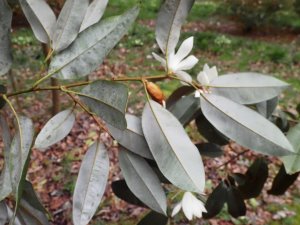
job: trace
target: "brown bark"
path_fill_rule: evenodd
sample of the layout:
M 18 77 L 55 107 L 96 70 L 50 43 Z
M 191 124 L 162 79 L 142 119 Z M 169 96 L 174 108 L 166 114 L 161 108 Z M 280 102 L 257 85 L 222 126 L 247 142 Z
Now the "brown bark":
M 59 112 L 60 110 L 60 99 L 59 90 L 54 90 L 50 91 L 52 92 L 52 114 L 53 116 Z M 50 50 L 47 45 L 43 44 L 43 50 L 45 57 L 47 57 Z M 51 85 L 52 86 L 57 86 L 59 85 L 59 81 L 57 79 L 53 78 L 50 79 Z M 50 63 L 47 63 L 47 67 L 49 64 Z

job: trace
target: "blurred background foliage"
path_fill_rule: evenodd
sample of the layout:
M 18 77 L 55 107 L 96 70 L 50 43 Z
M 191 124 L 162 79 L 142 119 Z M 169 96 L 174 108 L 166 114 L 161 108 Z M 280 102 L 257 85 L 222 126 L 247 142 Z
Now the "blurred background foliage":
M 271 74 L 290 83 L 292 87 L 281 96 L 281 106 L 287 117 L 293 120 L 299 120 L 300 104 L 300 35 L 300 0 L 196 0 L 195 4 L 183 29 L 181 40 L 194 35 L 194 43 L 193 54 L 199 58 L 199 64 L 189 72 L 194 78 L 206 62 L 211 66 L 216 65 L 220 74 L 242 71 L 250 71 Z M 141 12 L 138 21 L 126 36 L 111 53 L 99 70 L 93 76 L 127 75 L 128 76 L 160 74 L 162 69 L 156 61 L 152 59 L 151 53 L 158 50 L 155 40 L 154 27 L 157 13 L 163 0 L 143 0 Z M 24 86 L 31 85 L 44 63 L 44 57 L 41 46 L 33 35 L 15 0 L 9 0 L 14 9 L 12 40 L 14 60 L 14 64 L 11 72 L 14 76 L 20 89 Z M 281 204 L 275 203 L 266 203 L 263 196 L 248 202 L 255 216 L 262 208 L 270 214 L 259 214 L 257 217 L 271 218 L 267 224 L 295 224 L 300 214 L 300 195 L 299 182 L 284 196 L 279 197 Z M 62 154 L 62 170 L 54 174 L 49 175 L 51 182 L 63 187 L 66 196 L 71 196 L 74 188 L 74 181 L 76 177 L 69 168 L 79 160 L 67 152 Z M 120 14 L 137 3 L 137 0 L 110 0 L 104 17 Z M 231 218 L 225 211 L 217 216 L 224 221 L 231 221 L 223 224 L 250 224 L 250 216 L 236 220 Z M 139 102 L 139 88 L 132 86 L 129 106 L 136 110 L 140 109 Z M 175 88 L 179 87 L 179 82 L 158 82 L 167 97 Z M 48 0 L 54 10 L 58 14 L 65 0 Z M 278 219 L 271 217 L 283 211 L 288 212 L 295 212 L 294 216 L 283 216 Z M 24 105 L 30 108 L 32 104 L 32 99 L 30 93 L 23 101 Z M 244 159 L 239 162 L 233 162 L 241 166 L 248 166 L 251 160 Z M 196 133 L 192 127 L 187 128 L 191 137 L 196 139 Z M 271 178 L 278 171 L 274 164 L 271 168 Z M 112 199 L 107 199 L 104 205 L 110 205 Z M 44 99 L 40 96 L 38 100 L 44 103 Z M 42 113 L 37 112 L 33 115 L 37 117 Z M 114 225 L 119 223 L 104 223 Z M 100 220 L 96 224 L 103 224 Z M 65 181 L 62 177 L 68 177 Z M 133 224 L 131 220 L 127 224 Z M 208 184 L 213 182 L 208 180 Z M 208 224 L 204 222 L 200 224 Z

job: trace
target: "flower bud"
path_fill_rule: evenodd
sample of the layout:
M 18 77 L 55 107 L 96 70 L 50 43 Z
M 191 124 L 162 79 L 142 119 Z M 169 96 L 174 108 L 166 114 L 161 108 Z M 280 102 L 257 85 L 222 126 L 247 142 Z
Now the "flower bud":
M 158 87 L 155 83 L 146 81 L 146 87 L 149 94 L 153 100 L 161 104 L 163 104 L 163 102 L 165 98 L 163 93 L 159 86 Z

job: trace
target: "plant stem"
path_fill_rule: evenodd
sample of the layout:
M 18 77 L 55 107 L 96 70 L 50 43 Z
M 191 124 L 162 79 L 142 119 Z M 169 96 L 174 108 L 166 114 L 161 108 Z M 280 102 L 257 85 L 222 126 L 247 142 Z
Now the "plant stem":
M 23 90 L 16 92 L 6 94 L 7 97 L 10 97 L 22 94 L 33 92 L 42 91 L 57 90 L 61 90 L 61 86 L 47 86 L 49 87 L 37 88 L 33 89 L 31 88 Z M 87 81 L 83 82 L 75 83 L 67 85 L 63 86 L 66 88 L 71 88 L 76 87 L 83 86 L 87 85 L 91 83 L 90 81 Z
M 244 151 L 239 153 L 229 160 L 217 167 L 216 169 L 218 169 L 232 162 L 238 158 L 239 156 L 243 155 L 249 151 L 251 150 L 247 149 L 245 150 Z

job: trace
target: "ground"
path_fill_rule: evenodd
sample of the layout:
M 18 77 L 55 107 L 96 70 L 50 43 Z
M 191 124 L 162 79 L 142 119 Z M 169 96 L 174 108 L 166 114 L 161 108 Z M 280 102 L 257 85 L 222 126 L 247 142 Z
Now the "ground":
M 281 107 L 291 115 L 291 119 L 295 120 L 300 117 L 296 110 L 296 105 L 300 103 L 300 76 L 298 72 L 300 68 L 300 43 L 298 33 L 294 31 L 277 29 L 273 28 L 268 32 L 257 29 L 249 33 L 244 33 L 240 22 L 234 21 L 217 14 L 217 3 L 213 1 L 198 2 L 195 4 L 188 21 L 183 28 L 181 41 L 190 36 L 194 36 L 194 47 L 193 52 L 201 62 L 189 72 L 195 77 L 206 62 L 211 66 L 216 65 L 220 74 L 241 71 L 252 71 L 273 75 L 290 83 L 291 87 L 281 95 Z M 52 216 L 51 220 L 54 225 L 71 224 L 72 195 L 81 160 L 88 147 L 99 135 L 99 129 L 91 118 L 79 110 L 76 117 L 76 124 L 68 137 L 44 152 L 34 149 L 31 158 L 29 173 L 27 178 L 32 182 L 42 201 Z M 155 75 L 163 72 L 161 66 L 151 56 L 151 52 L 158 52 L 154 34 L 155 18 L 158 9 L 159 1 L 155 0 L 144 4 L 141 14 L 137 23 L 110 54 L 101 67 L 94 73 L 90 75 L 90 79 L 118 76 Z M 272 179 L 279 168 L 280 162 L 274 158 L 266 158 L 269 163 L 270 175 L 263 192 L 259 198 L 247 201 L 247 214 L 244 218 L 234 219 L 224 210 L 214 219 L 208 221 L 198 220 L 193 224 L 294 224 L 298 220 L 300 209 L 300 180 L 293 185 L 285 195 L 277 197 L 268 195 L 266 191 L 270 188 Z M 42 71 L 44 58 L 41 48 L 28 28 L 16 27 L 13 32 L 12 40 L 14 51 L 14 64 L 11 74 L 18 89 L 30 85 L 39 75 Z M 91 224 L 125 225 L 134 224 L 145 214 L 145 210 L 125 203 L 111 194 L 111 189 L 108 184 L 105 196 Z M 225 168 L 215 169 L 243 150 L 234 143 L 232 148 L 226 147 L 224 157 L 216 159 L 204 159 L 207 177 L 207 194 L 211 191 L 217 181 L 228 172 L 245 172 L 247 166 L 259 155 L 251 153 L 238 157 Z M 38 95 L 28 94 L 14 99 L 14 103 L 23 107 L 17 110 L 23 113 L 35 120 L 35 126 L 37 133 L 50 117 L 48 112 L 51 107 L 50 93 L 42 93 Z M 101 138 L 108 148 L 111 161 L 110 174 L 110 182 L 119 179 L 120 173 L 117 163 L 117 145 L 106 133 L 101 133 Z M 137 84 L 128 83 L 131 93 L 128 112 L 140 114 L 143 105 L 142 101 L 144 97 L 140 88 Z M 116 1 L 111 1 L 106 16 L 120 13 L 130 6 L 134 1 Z M 179 85 L 177 81 L 158 82 L 167 97 Z M 193 123 L 187 129 L 194 141 L 199 141 L 199 136 L 195 131 Z M 178 217 L 170 224 L 189 224 L 183 218 Z M 67 96 L 62 96 L 62 108 L 68 107 L 70 102 Z

